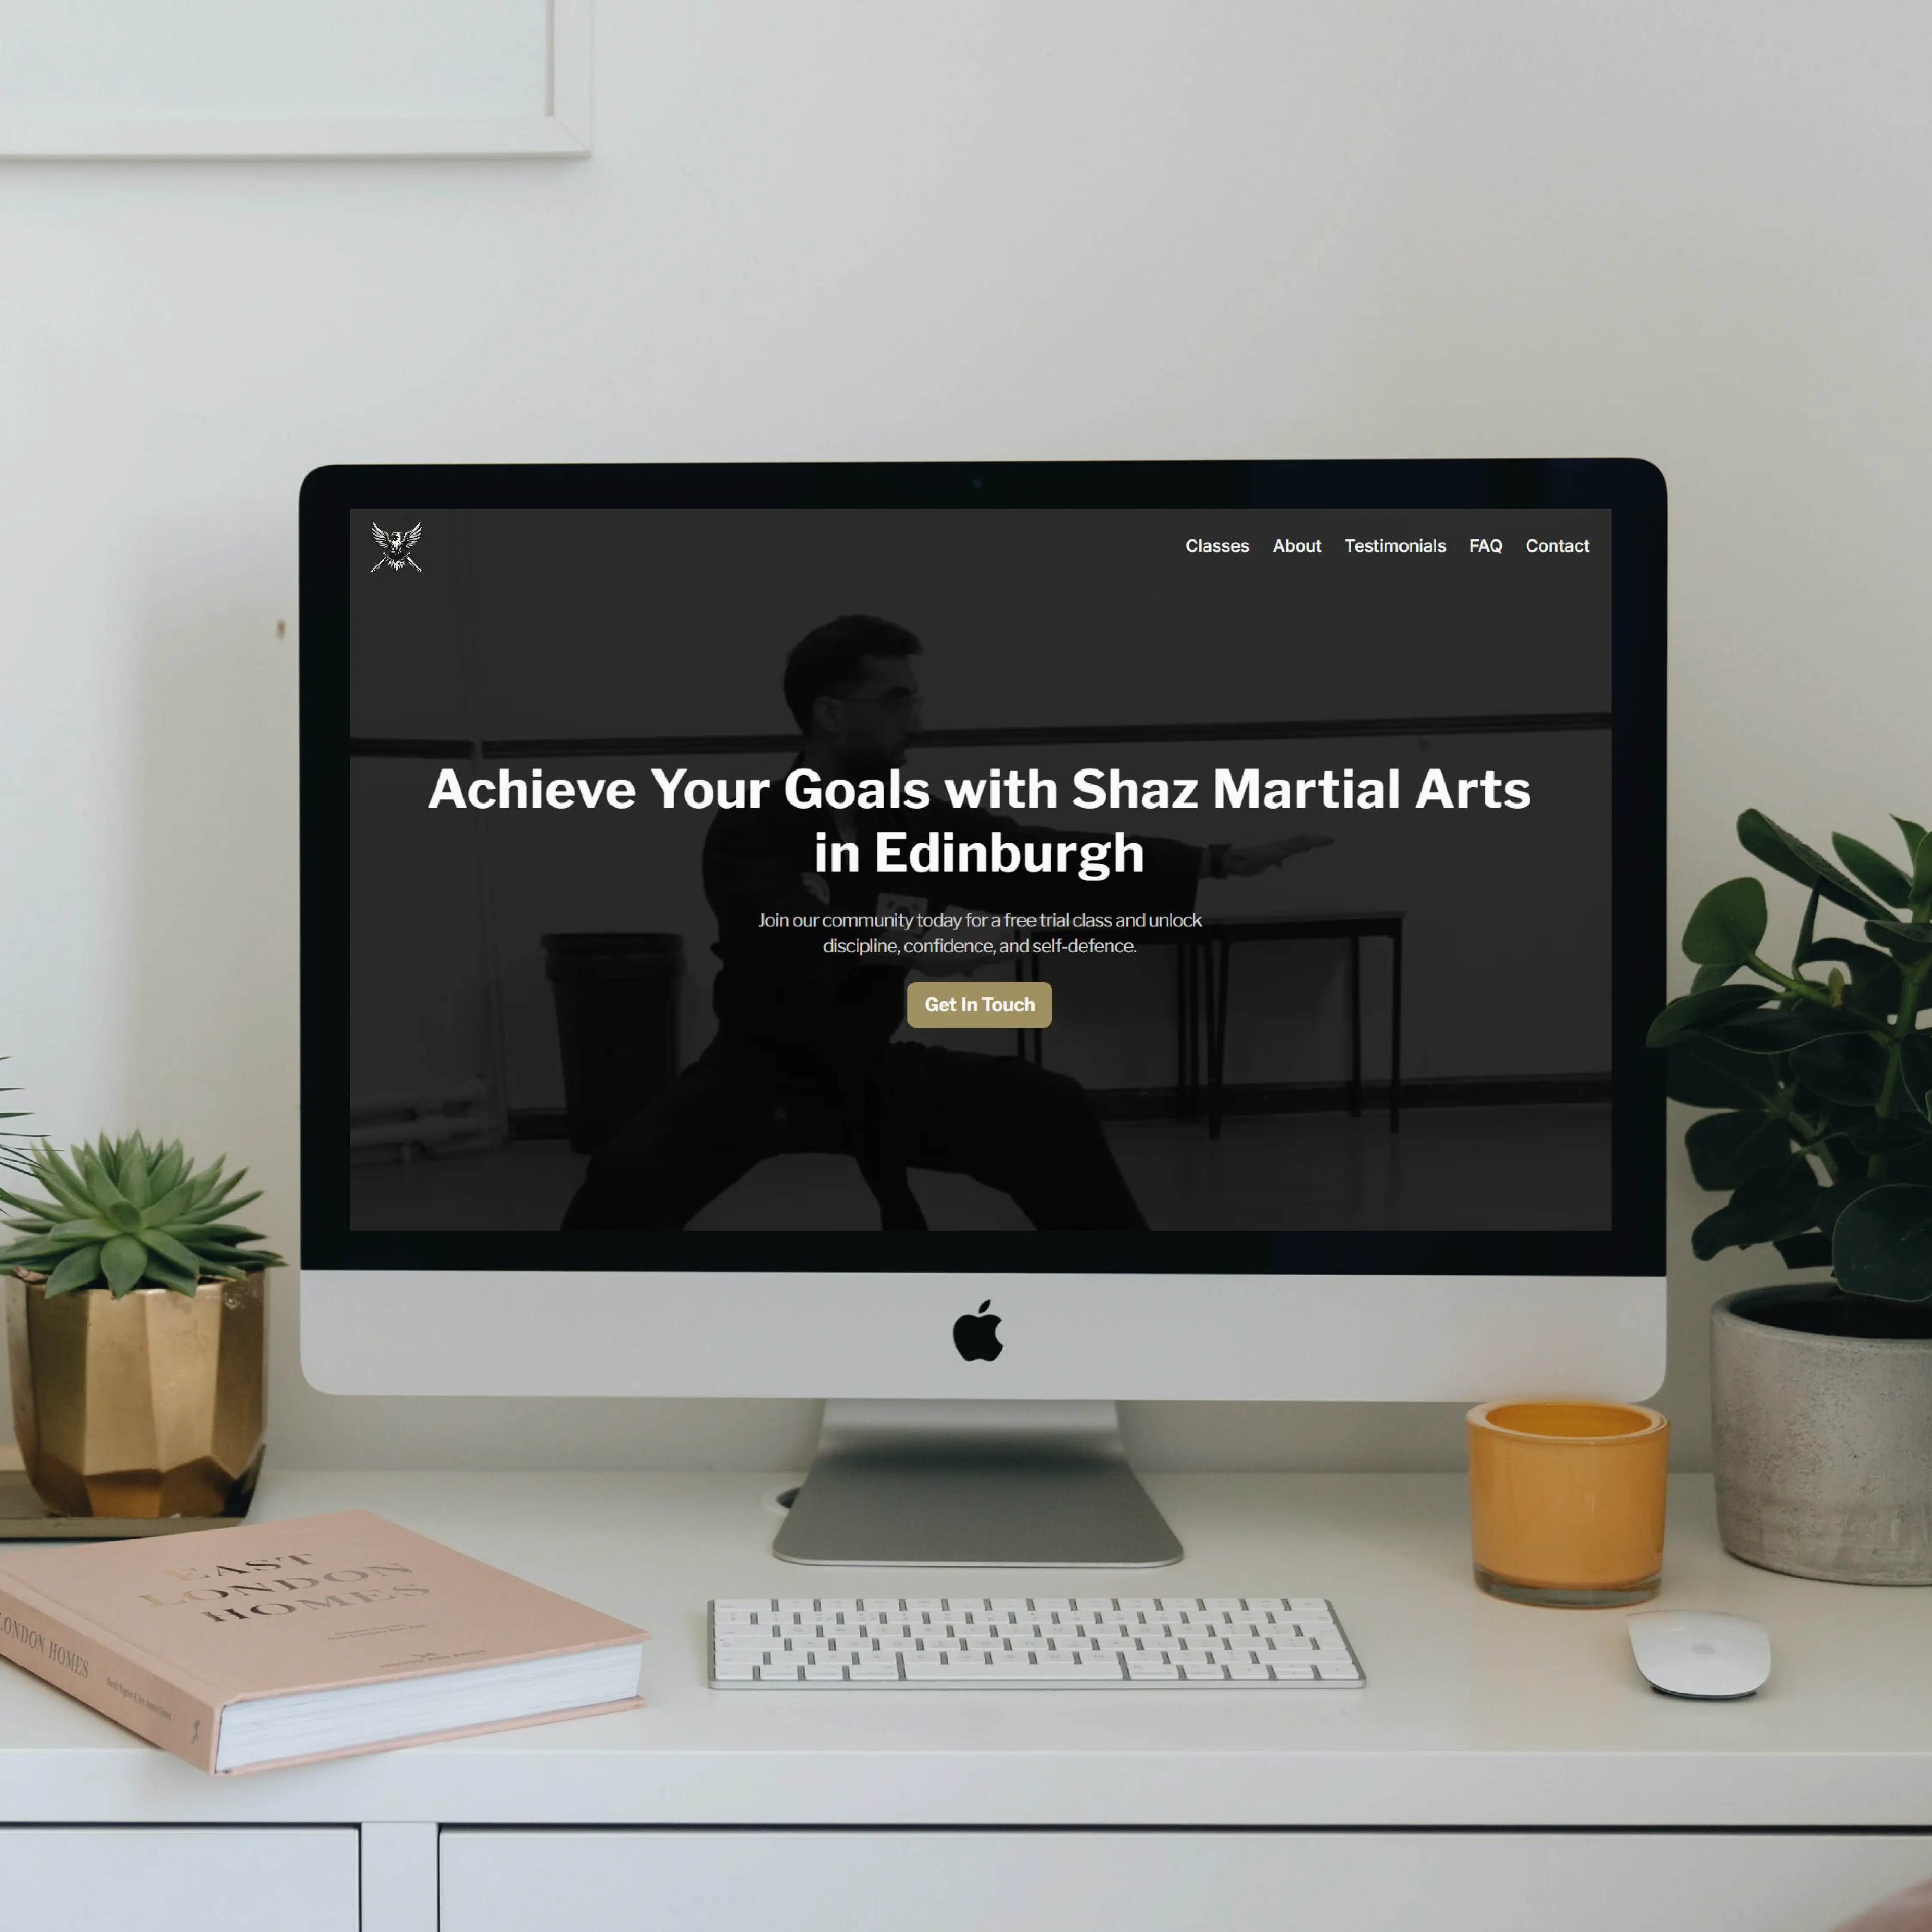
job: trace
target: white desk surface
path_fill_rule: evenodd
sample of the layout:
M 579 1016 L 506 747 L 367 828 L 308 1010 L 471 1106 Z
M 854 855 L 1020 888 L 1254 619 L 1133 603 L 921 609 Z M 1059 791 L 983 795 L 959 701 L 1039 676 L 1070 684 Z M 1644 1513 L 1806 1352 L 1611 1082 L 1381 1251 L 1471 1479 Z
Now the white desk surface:
M 1650 1692 L 1632 1668 L 1622 1612 L 1537 1610 L 1488 1599 L 1470 1581 L 1465 1484 L 1459 1476 L 1149 1476 L 1147 1483 L 1187 1548 L 1182 1564 L 1150 1573 L 801 1570 L 770 1556 L 777 1477 L 758 1474 L 272 1473 L 256 1498 L 257 1521 L 363 1506 L 649 1629 L 642 1710 L 238 1778 L 210 1779 L 22 1672 L 0 1667 L 0 1821 L 416 1821 L 554 1823 L 1865 1826 L 1932 1825 L 1932 1590 L 1846 1588 L 1782 1577 L 1734 1561 L 1716 1543 L 1709 1479 L 1674 1480 L 1662 1605 L 1724 1609 L 1760 1618 L 1772 1634 L 1774 1675 L 1756 1698 L 1738 1703 L 1683 1703 Z M 714 1595 L 1228 1594 L 1246 1591 L 1331 1597 L 1370 1678 L 1364 1690 L 715 1692 L 704 1687 L 704 1605 Z

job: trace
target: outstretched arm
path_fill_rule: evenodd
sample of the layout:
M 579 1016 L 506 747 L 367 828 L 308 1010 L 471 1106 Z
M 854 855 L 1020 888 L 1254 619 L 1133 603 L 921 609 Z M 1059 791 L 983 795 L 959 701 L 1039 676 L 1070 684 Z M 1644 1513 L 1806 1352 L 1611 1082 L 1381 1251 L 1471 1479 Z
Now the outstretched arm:
M 1212 846 L 1203 849 L 1199 876 L 1249 878 L 1282 864 L 1288 858 L 1331 845 L 1334 840 L 1325 835 L 1300 835 L 1247 846 Z

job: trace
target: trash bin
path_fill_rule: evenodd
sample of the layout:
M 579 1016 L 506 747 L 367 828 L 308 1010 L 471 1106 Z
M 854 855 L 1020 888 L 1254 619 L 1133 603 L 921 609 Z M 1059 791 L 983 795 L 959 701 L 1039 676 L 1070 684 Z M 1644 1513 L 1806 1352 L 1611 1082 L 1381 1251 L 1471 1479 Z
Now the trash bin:
M 680 1065 L 681 981 L 685 971 L 683 938 L 673 933 L 613 932 L 544 934 L 541 939 L 556 1005 L 571 1145 L 575 1152 L 592 1154 L 602 1147 L 675 1077 Z

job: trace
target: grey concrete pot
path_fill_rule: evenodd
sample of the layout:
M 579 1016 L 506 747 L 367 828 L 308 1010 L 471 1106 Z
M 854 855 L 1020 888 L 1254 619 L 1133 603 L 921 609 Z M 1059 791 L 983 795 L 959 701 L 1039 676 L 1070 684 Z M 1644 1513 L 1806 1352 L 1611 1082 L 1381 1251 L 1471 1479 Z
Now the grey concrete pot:
M 1823 1300 L 1826 1291 L 1813 1284 L 1751 1290 L 1724 1298 L 1713 1308 L 1712 1339 L 1714 1446 L 1719 1528 L 1725 1548 L 1746 1561 L 1784 1573 L 1838 1582 L 1889 1585 L 1932 1585 L 1932 1339 L 1859 1339 L 1799 1332 L 1750 1318 L 1781 1305 Z

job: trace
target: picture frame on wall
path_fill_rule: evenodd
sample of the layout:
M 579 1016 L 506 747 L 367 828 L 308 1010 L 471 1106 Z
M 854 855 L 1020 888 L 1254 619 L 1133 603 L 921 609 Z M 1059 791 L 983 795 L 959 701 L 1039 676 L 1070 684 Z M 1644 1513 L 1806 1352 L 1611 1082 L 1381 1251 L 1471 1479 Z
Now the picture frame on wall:
M 0 159 L 68 159 L 579 158 L 591 152 L 592 0 L 0 0 Z

